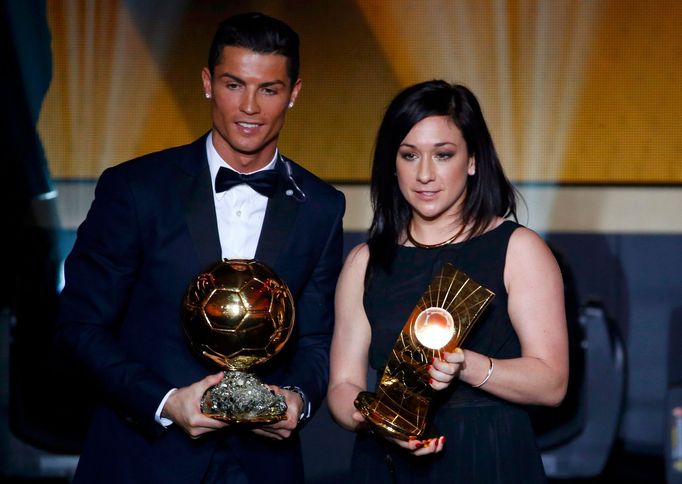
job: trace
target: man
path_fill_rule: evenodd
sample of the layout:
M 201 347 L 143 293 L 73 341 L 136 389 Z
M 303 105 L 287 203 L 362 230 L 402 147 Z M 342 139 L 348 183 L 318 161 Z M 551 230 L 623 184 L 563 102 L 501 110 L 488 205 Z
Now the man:
M 66 283 L 61 300 L 59 341 L 85 365 L 102 391 L 104 402 L 96 411 L 76 475 L 76 482 L 257 482 L 303 482 L 301 450 L 296 429 L 320 404 L 326 392 L 328 373 L 328 349 L 333 323 L 333 293 L 341 263 L 343 195 L 278 153 L 277 142 L 288 109 L 294 106 L 302 84 L 298 76 L 298 35 L 284 23 L 261 14 L 244 14 L 227 19 L 218 28 L 210 50 L 208 67 L 202 71 L 203 90 L 212 107 L 212 131 L 192 144 L 150 154 L 104 171 L 98 183 L 95 199 L 66 264 Z M 204 364 L 190 349 L 183 332 L 179 306 L 190 280 L 222 258 L 254 258 L 268 264 L 290 287 L 296 303 L 295 330 L 286 347 L 260 378 L 285 397 L 288 408 L 286 421 L 258 427 L 230 426 L 200 414 L 199 401 L 205 390 L 220 381 L 222 375 Z M 241 180 L 230 182 L 235 172 L 265 174 L 265 180 L 249 186 Z

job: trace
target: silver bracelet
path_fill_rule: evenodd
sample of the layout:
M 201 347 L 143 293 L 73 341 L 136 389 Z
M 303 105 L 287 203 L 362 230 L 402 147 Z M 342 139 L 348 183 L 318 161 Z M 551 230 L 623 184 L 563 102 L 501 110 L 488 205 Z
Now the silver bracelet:
M 493 372 L 494 368 L 494 363 L 492 358 L 488 356 L 489 362 L 489 368 L 485 377 L 481 383 L 474 385 L 472 385 L 473 388 L 477 388 L 483 386 L 490 378 Z

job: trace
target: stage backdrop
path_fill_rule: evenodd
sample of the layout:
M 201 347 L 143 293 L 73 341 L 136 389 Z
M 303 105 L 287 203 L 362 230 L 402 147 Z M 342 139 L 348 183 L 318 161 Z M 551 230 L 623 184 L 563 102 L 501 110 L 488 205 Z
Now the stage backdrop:
M 303 94 L 290 115 L 281 144 L 284 152 L 327 180 L 338 182 L 367 182 L 374 136 L 385 106 L 398 90 L 414 82 L 437 78 L 466 84 L 479 96 L 508 174 L 516 182 L 623 184 L 679 184 L 682 180 L 682 68 L 682 2 L 671 0 L 570 0 L 372 1 L 368 0 L 198 1 L 49 0 L 48 13 L 54 58 L 54 78 L 42 110 L 39 127 L 54 177 L 58 179 L 96 178 L 103 169 L 140 154 L 191 141 L 209 129 L 207 105 L 199 77 L 215 26 L 222 19 L 236 12 L 260 10 L 286 20 L 301 34 Z

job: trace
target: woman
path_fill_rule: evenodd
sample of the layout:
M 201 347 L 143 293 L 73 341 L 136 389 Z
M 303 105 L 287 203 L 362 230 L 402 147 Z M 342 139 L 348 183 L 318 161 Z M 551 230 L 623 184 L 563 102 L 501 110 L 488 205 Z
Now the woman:
M 536 233 L 505 218 L 515 215 L 515 192 L 503 172 L 477 99 L 466 87 L 431 80 L 405 89 L 390 103 L 378 133 L 373 164 L 371 188 L 374 216 L 367 243 L 354 248 L 347 258 L 338 283 L 336 298 L 336 323 L 331 353 L 331 372 L 328 403 L 335 420 L 344 428 L 358 432 L 351 466 L 354 482 L 524 482 L 542 482 L 546 479 L 524 404 L 558 406 L 565 394 L 568 376 L 568 353 L 561 273 L 549 249 Z M 403 325 L 434 274 L 448 261 L 496 294 L 460 348 L 433 361 L 429 373 L 431 386 L 437 392 L 431 407 L 432 425 L 424 439 L 397 440 L 362 431 L 367 426 L 353 403 L 359 392 L 365 390 L 368 364 L 380 374 Z

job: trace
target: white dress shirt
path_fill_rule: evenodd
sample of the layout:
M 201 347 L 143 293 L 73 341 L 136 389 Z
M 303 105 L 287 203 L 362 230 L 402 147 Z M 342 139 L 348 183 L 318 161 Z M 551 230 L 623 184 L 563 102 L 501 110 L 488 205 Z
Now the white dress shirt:
M 268 199 L 246 184 L 242 184 L 220 193 L 214 193 L 214 201 L 216 212 L 218 229 L 223 258 L 232 259 L 250 259 L 254 258 L 265 215 Z M 206 142 L 207 154 L 212 183 L 215 187 L 215 181 L 218 171 L 221 167 L 236 171 L 221 158 L 212 143 L 212 134 L 208 135 Z M 269 169 L 274 169 L 278 158 L 278 150 L 276 150 L 273 158 L 267 166 L 248 174 Z

